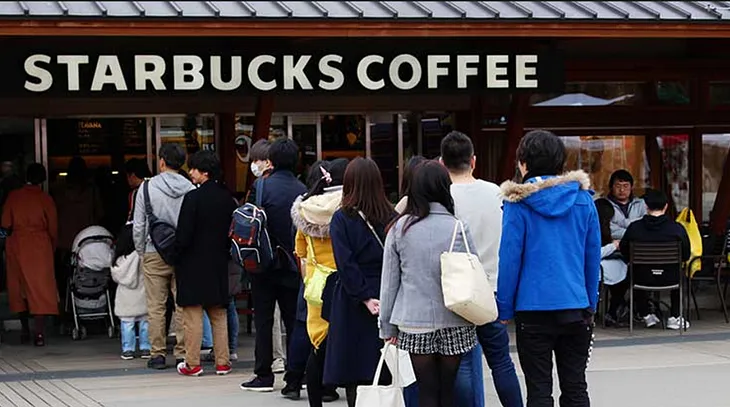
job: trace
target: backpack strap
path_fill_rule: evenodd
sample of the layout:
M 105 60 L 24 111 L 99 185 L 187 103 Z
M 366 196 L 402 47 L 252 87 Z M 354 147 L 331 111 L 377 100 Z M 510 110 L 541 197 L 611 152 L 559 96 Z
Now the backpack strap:
M 150 224 L 157 222 L 157 217 L 153 213 L 151 204 L 150 200 L 149 189 L 149 180 L 144 182 L 144 195 L 145 207 L 146 215 Z
M 263 176 L 257 180 L 256 183 L 257 183 L 256 190 L 255 205 L 260 208 L 262 208 L 263 202 L 264 184 L 264 180 Z

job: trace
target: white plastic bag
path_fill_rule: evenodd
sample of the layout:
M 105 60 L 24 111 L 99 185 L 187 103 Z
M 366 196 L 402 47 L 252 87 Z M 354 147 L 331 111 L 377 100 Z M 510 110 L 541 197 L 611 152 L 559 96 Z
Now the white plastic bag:
M 446 308 L 470 322 L 478 326 L 493 322 L 498 318 L 498 312 L 494 292 L 478 257 L 470 252 L 462 221 L 457 221 L 455 226 L 449 251 L 441 254 L 441 273 L 444 301 Z M 467 253 L 453 252 L 457 234 L 460 229 Z
M 398 372 L 398 374 L 393 376 L 396 385 L 403 388 L 407 387 L 416 381 L 416 377 L 414 372 L 409 353 L 394 346 L 386 346 L 380 351 L 385 354 L 385 357 L 386 364 L 391 372 Z
M 382 353 L 375 375 L 372 386 L 358 386 L 357 391 L 356 407 L 405 407 L 405 404 L 402 387 L 394 380 L 392 385 L 388 386 L 379 386 L 378 383 L 386 357 L 388 353 L 387 348 L 393 346 L 390 344 L 385 345 L 386 350 Z M 394 377 L 398 376 L 399 367 L 397 362 Z

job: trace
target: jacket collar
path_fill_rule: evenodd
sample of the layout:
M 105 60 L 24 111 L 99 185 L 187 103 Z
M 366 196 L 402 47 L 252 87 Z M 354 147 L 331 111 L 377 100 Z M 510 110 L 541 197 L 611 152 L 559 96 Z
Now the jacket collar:
M 530 178 L 527 182 L 521 184 L 511 181 L 505 181 L 501 186 L 501 192 L 505 200 L 509 202 L 519 202 L 540 191 L 546 189 L 556 186 L 573 182 L 578 182 L 582 190 L 590 190 L 590 177 L 582 170 L 568 172 L 559 176 L 547 176 Z
M 445 206 L 439 203 L 434 202 L 430 202 L 432 203 L 429 203 L 430 207 L 430 214 L 440 214 L 451 215 L 453 214 L 449 213 Z

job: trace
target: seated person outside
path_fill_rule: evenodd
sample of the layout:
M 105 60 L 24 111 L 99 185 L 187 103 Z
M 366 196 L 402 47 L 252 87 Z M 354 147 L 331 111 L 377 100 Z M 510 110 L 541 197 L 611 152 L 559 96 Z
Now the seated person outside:
M 647 190 L 644 199 L 648 213 L 641 219 L 632 223 L 627 229 L 620 243 L 620 250 L 624 259 L 628 262 L 630 258 L 630 242 L 662 242 L 681 241 L 682 262 L 689 260 L 691 250 L 689 238 L 684 228 L 666 215 L 668 204 L 667 197 L 663 192 L 655 190 Z M 676 263 L 666 265 L 645 265 L 634 266 L 634 284 L 653 286 L 665 286 L 676 284 L 680 276 L 681 269 Z M 636 291 L 634 295 L 636 309 L 645 322 L 647 327 L 652 327 L 660 321 L 655 314 L 650 313 L 648 305 L 648 292 L 642 291 Z M 671 294 L 671 314 L 667 322 L 667 328 L 676 330 L 689 325 L 680 314 L 679 290 L 673 290 Z
M 614 240 L 611 235 L 611 220 L 614 216 L 615 210 L 613 205 L 608 199 L 602 198 L 595 201 L 598 214 L 601 233 L 601 262 L 603 283 L 607 286 L 610 293 L 610 298 L 609 307 L 605 319 L 605 326 L 616 326 L 628 312 L 628 306 L 625 300 L 625 295 L 629 286 L 629 281 L 627 278 L 627 265 L 620 256 L 619 247 L 619 240 Z
M 609 187 L 610 191 L 607 197 L 608 201 L 613 205 L 615 210 L 612 218 L 610 227 L 611 233 L 613 239 L 621 239 L 631 223 L 642 218 L 646 213 L 646 208 L 642 199 L 635 196 L 633 191 L 634 185 L 634 180 L 631 174 L 626 170 L 623 169 L 613 172 L 609 180 Z

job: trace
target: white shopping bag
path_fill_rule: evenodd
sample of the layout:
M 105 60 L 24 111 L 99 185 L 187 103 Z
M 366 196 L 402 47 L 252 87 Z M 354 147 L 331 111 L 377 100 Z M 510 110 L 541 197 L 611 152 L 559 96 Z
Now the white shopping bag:
M 378 383 L 386 357 L 387 349 L 382 354 L 376 371 L 372 386 L 358 386 L 357 391 L 356 407 L 405 407 L 402 387 L 394 380 L 392 385 L 388 386 L 379 386 Z M 397 362 L 396 367 L 394 377 L 398 376 L 399 367 Z M 386 349 L 393 346 L 390 344 L 386 344 Z
M 394 346 L 386 346 L 380 351 L 385 354 L 385 357 L 386 364 L 391 372 L 397 372 L 398 374 L 393 373 L 393 379 L 398 386 L 404 388 L 416 382 L 416 377 L 412 365 L 409 353 Z

